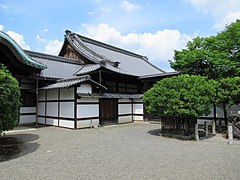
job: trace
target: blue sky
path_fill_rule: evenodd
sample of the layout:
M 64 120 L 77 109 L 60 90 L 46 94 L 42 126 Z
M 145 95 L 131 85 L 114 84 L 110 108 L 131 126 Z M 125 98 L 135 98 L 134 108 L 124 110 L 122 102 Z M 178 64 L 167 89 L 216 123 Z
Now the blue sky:
M 224 30 L 225 25 L 233 22 L 240 17 L 240 0 L 143 0 L 70 0 L 66 1 L 48 0 L 0 0 L 0 29 L 10 35 L 22 48 L 52 54 L 58 54 L 64 39 L 64 31 L 67 29 L 92 38 L 147 56 L 152 63 L 167 71 L 172 71 L 167 60 L 172 59 L 174 50 L 175 49 L 179 50 L 185 47 L 186 42 L 197 36 L 210 36 Z

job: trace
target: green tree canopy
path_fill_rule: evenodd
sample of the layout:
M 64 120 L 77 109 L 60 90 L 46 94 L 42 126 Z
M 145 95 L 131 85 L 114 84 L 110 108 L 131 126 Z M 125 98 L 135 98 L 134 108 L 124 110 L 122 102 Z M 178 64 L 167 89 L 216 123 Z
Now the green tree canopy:
M 198 37 L 187 43 L 187 48 L 180 51 L 175 50 L 174 60 L 170 62 L 171 67 L 176 70 L 185 73 L 193 75 L 198 75 L 207 76 L 208 78 L 217 79 L 228 77 L 240 76 L 240 20 L 235 21 L 237 22 L 231 24 L 223 31 L 214 36 L 204 38 Z
M 182 117 L 191 119 L 195 119 L 209 113 L 213 99 L 215 95 L 215 89 L 216 81 L 212 80 L 209 80 L 205 77 L 197 75 L 181 75 L 176 77 L 166 78 L 158 82 L 150 89 L 144 94 L 143 100 L 146 105 L 147 111 L 151 113 L 156 113 L 162 116 L 169 116 Z
M 10 74 L 8 70 L 0 64 L 0 133 L 3 131 L 10 130 L 12 129 L 17 125 L 19 117 L 20 101 L 20 89 L 17 80 Z

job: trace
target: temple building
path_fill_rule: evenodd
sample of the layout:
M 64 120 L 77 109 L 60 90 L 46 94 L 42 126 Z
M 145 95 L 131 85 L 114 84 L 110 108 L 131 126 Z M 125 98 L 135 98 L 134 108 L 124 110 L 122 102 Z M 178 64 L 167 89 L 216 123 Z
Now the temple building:
M 20 115 L 19 124 L 43 124 L 69 128 L 74 129 L 83 128 L 115 123 L 124 123 L 148 120 L 148 116 L 144 109 L 143 103 L 141 99 L 144 92 L 150 88 L 156 81 L 168 76 L 176 75 L 176 72 L 168 73 L 150 63 L 147 57 L 103 43 L 80 35 L 67 30 L 62 48 L 57 56 L 24 50 L 11 38 L 5 33 L 0 30 L 0 63 L 6 65 L 14 77 L 18 80 L 21 91 L 22 99 L 22 106 L 20 110 Z

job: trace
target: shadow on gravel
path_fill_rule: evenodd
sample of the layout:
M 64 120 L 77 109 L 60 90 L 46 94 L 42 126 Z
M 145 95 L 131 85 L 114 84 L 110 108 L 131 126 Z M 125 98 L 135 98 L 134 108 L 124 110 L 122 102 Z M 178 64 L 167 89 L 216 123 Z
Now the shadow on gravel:
M 1 136 L 0 139 L 0 162 L 6 161 L 24 156 L 35 151 L 39 148 L 39 144 L 32 141 L 39 139 L 39 136 L 35 134 L 14 134 L 12 135 Z
M 161 136 L 161 129 L 156 129 L 148 131 L 149 134 L 152 135 L 157 136 Z
M 194 134 L 186 136 L 187 135 L 179 134 L 175 133 L 177 132 L 172 132 L 162 133 L 162 130 L 160 129 L 156 129 L 152 130 L 148 131 L 148 132 L 150 135 L 159 136 L 172 138 L 182 140 L 194 140 L 195 138 Z M 199 135 L 200 140 L 203 140 L 212 138 L 216 135 L 211 133 L 210 133 L 206 136 L 205 132 L 201 132 L 200 130 Z

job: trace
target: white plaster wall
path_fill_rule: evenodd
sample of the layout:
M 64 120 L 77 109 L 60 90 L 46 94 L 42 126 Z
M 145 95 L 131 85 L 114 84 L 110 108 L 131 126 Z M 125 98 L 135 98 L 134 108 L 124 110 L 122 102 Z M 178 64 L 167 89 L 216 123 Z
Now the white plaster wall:
M 59 126 L 64 127 L 70 128 L 74 128 L 74 121 L 63 120 L 59 120 Z
M 143 104 L 133 104 L 133 113 L 136 114 L 143 114 Z
M 77 118 L 81 118 L 94 117 L 99 117 L 99 105 L 97 104 L 78 104 L 77 107 Z
M 61 89 L 60 92 L 60 99 L 63 100 L 67 100 L 74 99 L 74 88 L 69 88 L 71 89 Z
M 136 121 L 143 121 L 143 119 L 144 121 L 143 116 L 133 116 L 133 120 Z
M 92 93 L 92 86 L 89 84 L 82 84 L 78 87 L 77 88 L 77 93 L 81 93 L 85 94 Z
M 46 108 L 47 112 L 46 115 L 49 116 L 58 116 L 58 103 L 56 102 L 47 102 L 47 110 Z
M 74 102 L 60 102 L 60 117 L 63 117 L 74 118 Z
M 38 103 L 38 115 L 46 116 L 45 115 L 45 102 L 42 102 Z
M 45 118 L 39 117 L 38 118 L 38 123 L 43 124 L 45 124 Z
M 132 105 L 130 104 L 118 104 L 118 109 L 119 115 L 124 114 L 132 114 Z
M 36 113 L 36 107 L 20 107 L 20 113 Z
M 36 115 L 22 115 L 20 116 L 19 125 L 29 124 L 32 124 L 36 122 Z
M 45 91 L 38 91 L 38 99 L 39 101 L 44 100 L 45 100 Z
M 118 122 L 119 123 L 123 123 L 132 122 L 132 116 L 122 116 L 124 117 L 119 117 Z
M 47 90 L 47 100 L 58 100 L 58 89 L 53 89 L 55 90 Z
M 77 121 L 77 128 L 84 128 L 94 126 L 98 126 L 99 124 L 99 119 L 93 119 L 91 120 L 83 120 Z
M 58 119 L 46 118 L 46 124 L 51 125 L 58 126 Z

